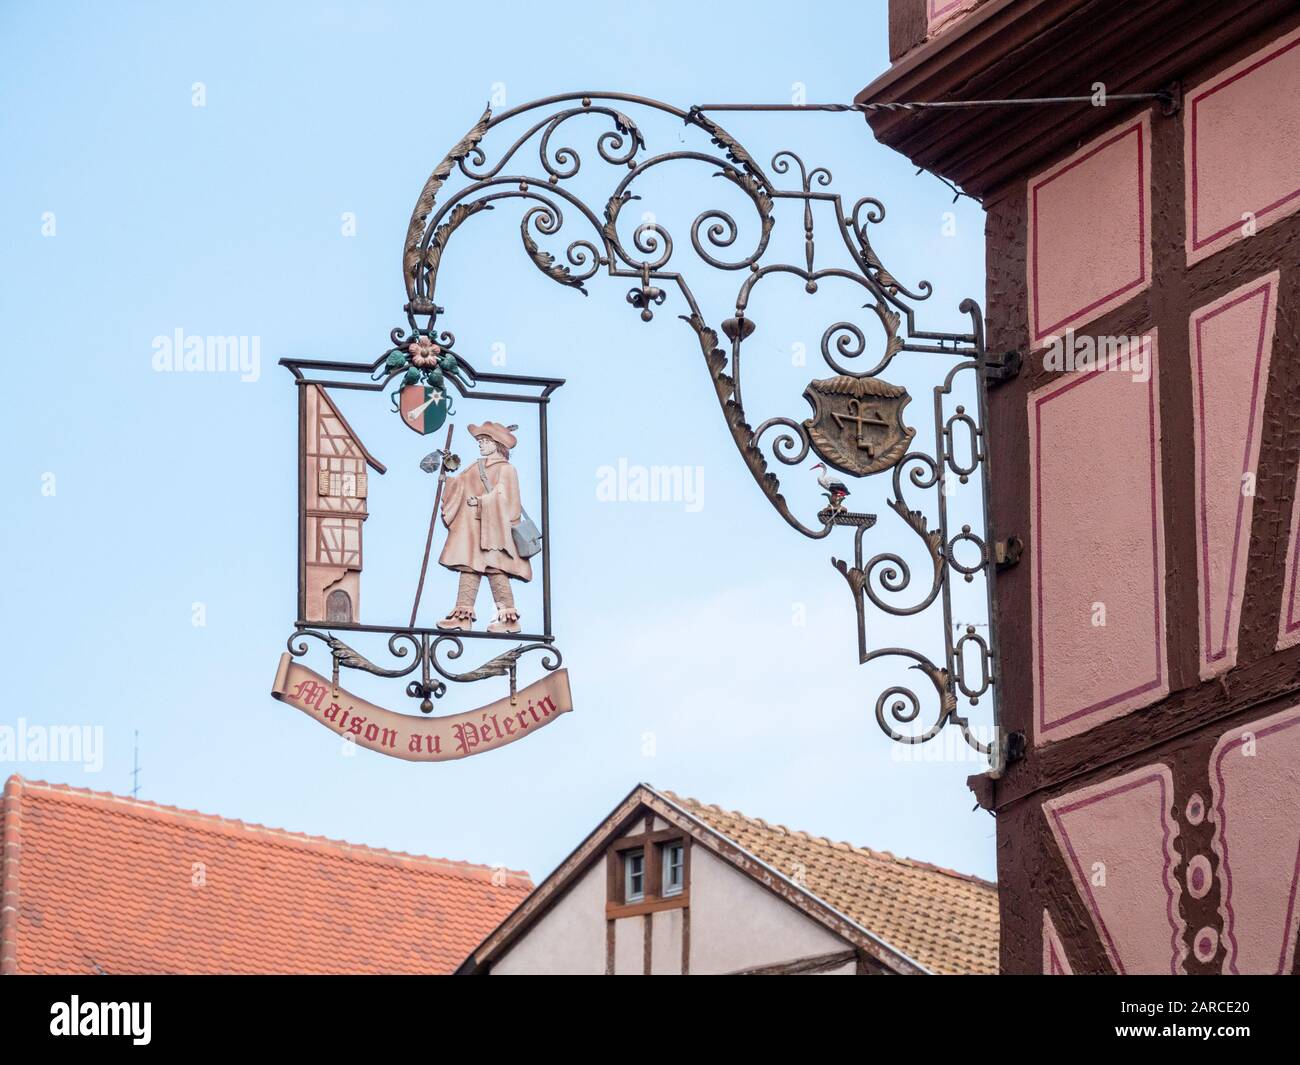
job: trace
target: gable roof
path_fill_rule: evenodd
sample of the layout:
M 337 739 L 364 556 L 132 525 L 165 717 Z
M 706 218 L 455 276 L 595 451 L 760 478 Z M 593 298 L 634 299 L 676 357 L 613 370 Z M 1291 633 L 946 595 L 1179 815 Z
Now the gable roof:
M 532 890 L 528 874 L 350 844 L 99 792 L 14 777 L 6 782 L 3 807 L 3 865 L 0 869 L 0 973 L 446 973 Z
M 332 414 L 339 422 L 361 452 L 367 464 L 381 474 L 386 473 L 386 467 L 369 452 L 364 443 L 349 423 L 330 395 L 326 387 L 319 384 L 304 386 L 314 389 Z
M 847 940 L 885 969 L 900 974 L 998 972 L 998 907 L 996 885 L 932 865 L 810 836 L 639 784 L 623 801 L 461 965 L 460 973 L 480 972 L 505 951 L 603 854 L 606 846 L 649 810 L 834 933 Z
M 666 797 L 775 869 L 802 881 L 818 898 L 870 930 L 936 974 L 996 974 L 998 970 L 999 930 L 997 886 L 984 880 L 930 864 L 819 837 L 665 792 Z

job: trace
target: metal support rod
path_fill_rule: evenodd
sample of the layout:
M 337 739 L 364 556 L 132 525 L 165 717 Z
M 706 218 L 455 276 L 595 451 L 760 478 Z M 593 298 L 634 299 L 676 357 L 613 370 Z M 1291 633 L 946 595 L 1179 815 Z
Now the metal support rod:
M 300 618 L 306 616 L 306 569 L 307 549 L 306 479 L 307 475 L 306 440 L 307 436 L 307 398 L 306 387 L 300 380 L 297 387 L 298 455 L 298 530 L 297 614 Z
M 923 109 L 962 109 L 986 107 L 1064 105 L 1083 103 L 1105 106 L 1111 102 L 1133 102 L 1150 100 L 1168 103 L 1172 97 L 1166 90 L 1157 92 L 1104 94 L 1101 104 L 1094 103 L 1093 95 L 974 100 L 932 101 L 910 101 L 840 104 L 715 104 L 693 105 L 690 110 L 694 112 L 796 112 L 801 111 L 843 113 L 866 113 L 880 111 L 911 111 Z
M 543 607 L 543 630 L 547 637 L 552 637 L 552 623 L 550 593 L 550 553 L 548 443 L 547 418 L 548 401 L 544 399 L 538 406 L 539 418 L 539 437 L 541 488 Z
M 392 636 L 429 636 L 462 639 L 554 643 L 554 637 L 541 633 L 491 633 L 484 631 L 449 630 L 432 627 L 398 627 L 391 625 L 375 625 L 355 623 L 331 622 L 325 623 L 298 618 L 295 622 L 295 630 L 299 632 L 310 629 L 314 625 L 327 624 L 330 632 L 355 632 Z

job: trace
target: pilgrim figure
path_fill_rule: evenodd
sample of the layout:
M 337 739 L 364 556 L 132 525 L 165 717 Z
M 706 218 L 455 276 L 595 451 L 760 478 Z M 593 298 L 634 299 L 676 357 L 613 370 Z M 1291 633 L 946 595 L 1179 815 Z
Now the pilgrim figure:
M 482 578 L 485 574 L 496 606 L 496 619 L 486 627 L 488 632 L 519 632 L 521 627 L 510 580 L 531 581 L 532 573 L 531 561 L 520 556 L 511 529 L 522 521 L 522 506 L 517 472 L 509 460 L 510 451 L 518 444 L 512 428 L 491 421 L 467 427 L 479 445 L 480 459 L 446 482 L 440 510 L 449 535 L 438 562 L 461 575 L 455 607 L 437 624 L 441 629 L 466 630 L 476 619 L 474 608 Z

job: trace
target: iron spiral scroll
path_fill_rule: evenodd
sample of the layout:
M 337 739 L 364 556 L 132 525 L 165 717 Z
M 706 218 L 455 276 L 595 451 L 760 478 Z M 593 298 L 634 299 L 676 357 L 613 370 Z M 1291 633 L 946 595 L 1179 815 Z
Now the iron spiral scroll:
M 410 655 L 412 661 L 396 668 L 385 668 L 377 665 L 333 634 L 309 628 L 298 628 L 289 638 L 286 649 L 295 657 L 303 657 L 309 650 L 308 638 L 318 640 L 329 648 L 333 664 L 333 683 L 337 690 L 340 668 L 357 669 L 383 678 L 398 679 L 420 672 L 418 677 L 407 682 L 406 695 L 421 699 L 421 713 L 430 714 L 434 708 L 433 700 L 447 694 L 447 682 L 469 683 L 498 676 L 508 676 L 512 701 L 517 689 L 517 664 L 522 655 L 535 651 L 543 652 L 540 663 L 545 672 L 553 672 L 562 666 L 562 656 L 558 648 L 549 643 L 535 642 L 520 644 L 505 651 L 475 668 L 461 672 L 452 671 L 439 658 L 439 649 L 447 645 L 446 658 L 452 662 L 461 657 L 465 650 L 464 639 L 452 633 L 434 635 L 426 632 L 405 631 L 392 633 L 387 641 L 388 652 L 399 661 Z
M 933 286 L 923 281 L 910 290 L 887 270 L 872 246 L 869 229 L 886 217 L 881 201 L 863 196 L 846 209 L 825 167 L 809 169 L 795 152 L 777 151 L 767 168 L 705 112 L 622 93 L 578 93 L 553 96 L 494 114 L 489 107 L 430 174 L 412 212 L 403 252 L 407 324 L 392 331 L 393 344 L 402 351 L 423 335 L 457 358 L 454 334 L 440 326 L 436 294 L 438 277 L 449 242 L 469 219 L 516 199 L 523 202 L 519 230 L 524 253 L 545 277 L 585 295 L 598 274 L 630 283 L 624 299 L 647 322 L 672 299 L 696 337 L 731 437 L 761 491 L 787 524 L 809 539 L 825 539 L 838 529 L 853 529 L 854 562 L 831 558 L 855 596 L 860 663 L 899 659 L 928 682 L 891 684 L 875 699 L 875 719 L 888 736 L 903 744 L 925 743 L 951 725 L 1000 772 L 1006 757 L 997 727 L 997 654 L 992 605 L 995 569 L 989 520 L 985 442 L 985 387 L 1001 367 L 986 360 L 981 311 L 972 299 L 959 305 L 970 326 L 961 334 L 921 330 L 912 305 L 930 298 Z M 857 286 L 865 300 L 863 322 L 842 319 L 828 323 L 820 338 L 821 355 L 833 378 L 812 382 L 803 397 L 814 406 L 816 418 L 772 417 L 751 428 L 741 386 L 742 347 L 756 327 L 749 305 L 767 279 L 780 275 L 799 279 L 809 295 L 829 281 Z M 681 256 L 670 231 L 653 217 L 634 226 L 623 217 L 642 176 L 672 164 L 705 166 L 749 201 L 755 232 L 745 241 L 735 215 L 715 206 L 698 213 L 686 234 L 696 259 L 709 271 L 734 272 L 739 280 L 734 304 L 715 329 L 676 263 Z M 837 470 L 860 478 L 890 472 L 892 492 L 885 504 L 920 543 L 929 573 L 915 572 L 900 552 L 886 550 L 864 559 L 863 537 L 876 523 L 875 515 L 851 512 L 839 497 L 805 521 L 794 513 L 763 448 L 778 466 L 798 466 L 814 454 Z M 901 423 L 907 393 L 879 378 L 904 351 L 951 361 L 933 392 L 933 454 L 912 446 L 912 430 Z M 905 435 L 887 446 L 846 457 L 825 431 L 841 403 L 895 411 Z M 921 615 L 937 604 L 943 613 L 943 655 L 933 657 L 907 647 L 868 647 L 866 614 L 868 607 L 894 618 Z M 612 175 L 608 197 L 595 209 L 569 185 L 585 163 L 569 135 L 583 122 L 598 122 L 594 154 Z M 962 581 L 984 580 L 989 636 L 971 626 L 954 638 L 952 588 L 954 575 Z M 646 111 L 676 119 L 699 144 L 654 154 L 634 116 Z M 790 209 L 804 236 L 801 263 L 768 261 L 773 226 Z M 966 486 L 976 493 L 984 528 L 949 529 L 949 498 Z M 993 729 L 981 740 L 959 709 L 959 700 L 992 702 Z M 819 265 L 815 226 L 829 214 L 839 265 Z M 975 401 L 952 408 L 957 382 L 965 380 Z M 931 688 L 937 709 L 920 724 L 926 703 L 918 692 Z M 581 227 L 566 243 L 561 235 L 571 218 Z M 500 155 L 490 155 L 485 144 L 499 142 Z M 515 136 L 492 134 L 509 123 Z M 427 661 L 431 650 L 420 646 L 416 658 Z

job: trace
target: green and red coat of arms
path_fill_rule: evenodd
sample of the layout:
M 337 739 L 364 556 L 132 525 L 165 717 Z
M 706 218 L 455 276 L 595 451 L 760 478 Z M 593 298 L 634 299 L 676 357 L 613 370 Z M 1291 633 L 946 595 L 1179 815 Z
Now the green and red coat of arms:
M 402 386 L 394 395 L 395 405 L 405 426 L 422 435 L 435 431 L 443 425 L 451 412 L 451 400 L 447 391 L 452 379 L 464 386 L 456 356 L 443 350 L 427 336 L 418 336 L 405 351 L 395 349 L 387 356 L 386 367 L 389 372 L 405 370 L 402 379 Z
M 422 434 L 427 434 L 436 430 L 444 424 L 450 408 L 450 400 L 442 390 L 417 384 L 402 386 L 399 395 L 399 408 L 404 426 Z

